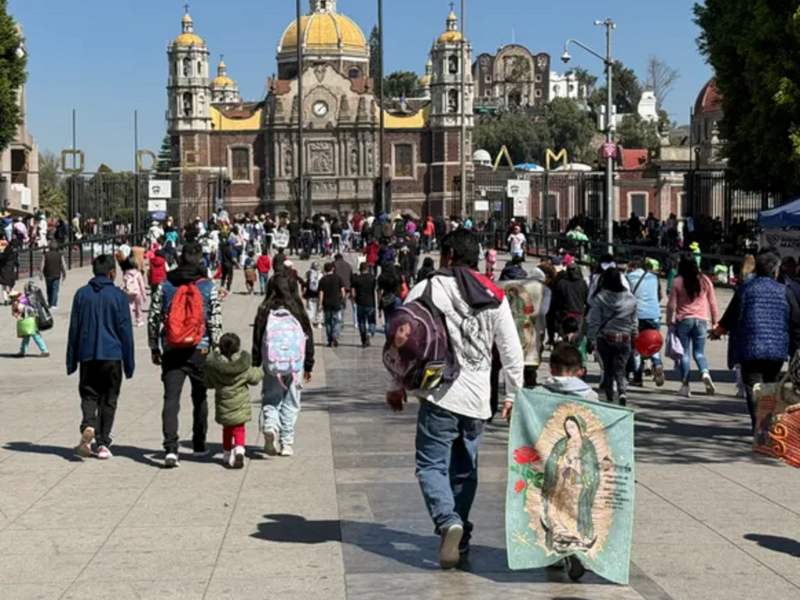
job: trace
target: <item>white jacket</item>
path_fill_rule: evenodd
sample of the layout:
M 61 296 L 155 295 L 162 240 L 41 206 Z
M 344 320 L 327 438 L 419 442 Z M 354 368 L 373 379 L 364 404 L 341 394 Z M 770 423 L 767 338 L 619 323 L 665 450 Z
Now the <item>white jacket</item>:
M 492 416 L 490 407 L 492 348 L 496 343 L 506 375 L 506 401 L 513 402 L 518 390 L 522 387 L 524 366 L 522 348 L 508 302 L 504 299 L 499 308 L 475 311 L 462 299 L 455 278 L 438 276 L 432 279 L 432 295 L 435 305 L 444 312 L 454 352 L 459 362 L 460 374 L 454 382 L 442 385 L 434 390 L 412 392 L 416 397 L 425 399 L 455 414 L 485 420 Z M 413 287 L 405 301 L 407 303 L 422 295 L 426 286 L 423 282 Z M 393 391 L 403 387 L 392 378 L 388 390 Z

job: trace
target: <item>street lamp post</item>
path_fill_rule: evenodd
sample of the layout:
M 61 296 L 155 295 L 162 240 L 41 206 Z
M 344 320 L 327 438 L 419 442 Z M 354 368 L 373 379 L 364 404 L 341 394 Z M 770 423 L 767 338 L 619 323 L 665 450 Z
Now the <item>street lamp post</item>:
M 595 21 L 595 26 L 604 26 L 606 30 L 606 52 L 604 56 L 578 41 L 574 39 L 567 40 L 562 60 L 567 64 L 571 59 L 569 48 L 570 44 L 575 44 L 604 62 L 606 73 L 607 96 L 605 128 L 607 146 L 613 144 L 613 70 L 612 47 L 612 35 L 616 25 L 610 18 L 603 21 Z M 614 220 L 613 209 L 613 165 L 614 157 L 612 152 L 604 150 L 606 165 L 606 209 L 607 231 L 607 241 L 610 253 L 613 253 L 613 224 Z
M 296 0 L 296 16 L 297 46 L 296 61 L 297 59 L 297 70 L 298 118 L 297 148 L 298 188 L 298 221 L 302 222 L 305 215 L 311 213 L 311 206 L 306 206 L 307 200 L 305 191 L 304 156 L 304 128 L 303 65 L 304 57 L 302 27 L 302 15 L 301 0 Z

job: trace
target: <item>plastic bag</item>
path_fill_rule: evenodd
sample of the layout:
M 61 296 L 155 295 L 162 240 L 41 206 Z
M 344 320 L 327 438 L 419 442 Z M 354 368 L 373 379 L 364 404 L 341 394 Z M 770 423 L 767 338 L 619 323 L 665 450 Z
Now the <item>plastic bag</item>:
M 28 337 L 33 335 L 38 332 L 37 326 L 36 317 L 27 317 L 17 321 L 17 338 L 23 338 Z
M 683 359 L 684 353 L 684 349 L 680 340 L 677 334 L 677 326 L 673 324 L 669 327 L 665 347 L 665 356 L 669 359 L 671 359 L 677 362 Z

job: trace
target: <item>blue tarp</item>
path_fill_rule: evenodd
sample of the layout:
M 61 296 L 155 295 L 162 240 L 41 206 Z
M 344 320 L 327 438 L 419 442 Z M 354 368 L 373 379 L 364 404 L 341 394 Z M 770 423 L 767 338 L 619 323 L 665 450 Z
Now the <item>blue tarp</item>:
M 763 228 L 773 228 L 800 227 L 800 196 L 783 204 L 773 209 L 761 211 L 758 216 L 758 225 Z

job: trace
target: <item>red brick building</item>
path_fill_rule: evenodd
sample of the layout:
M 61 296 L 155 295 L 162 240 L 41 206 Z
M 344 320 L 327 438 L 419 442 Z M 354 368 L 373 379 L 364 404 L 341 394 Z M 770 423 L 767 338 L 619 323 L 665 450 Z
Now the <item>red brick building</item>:
M 257 101 L 243 101 L 224 61 L 220 63 L 216 79 L 209 74 L 209 48 L 194 31 L 194 24 L 188 13 L 183 19 L 183 31 L 169 46 L 168 120 L 173 152 L 173 207 L 184 217 L 207 214 L 222 208 L 234 213 L 261 211 L 298 213 L 298 152 L 303 152 L 307 192 L 313 212 L 346 212 L 374 209 L 380 175 L 379 126 L 380 110 L 384 110 L 385 125 L 384 170 L 394 208 L 421 215 L 450 212 L 449 202 L 454 196 L 454 178 L 460 173 L 462 101 L 469 132 L 473 125 L 473 88 L 470 70 L 471 45 L 466 41 L 467 63 L 461 65 L 462 38 L 455 13 L 448 16 L 445 30 L 430 49 L 430 60 L 420 86 L 424 97 L 386 102 L 382 108 L 377 103 L 369 73 L 369 48 L 361 29 L 351 20 L 337 11 L 337 0 L 310 0 L 310 12 L 300 20 L 304 59 L 302 66 L 297 65 L 297 21 L 291 21 L 277 47 L 277 77 L 269 79 L 267 97 Z M 304 119 L 303 148 L 299 148 L 298 126 L 300 110 Z M 298 76 L 303 78 L 302 107 L 298 95 Z M 466 98 L 461 99 L 461 77 L 466 76 Z M 467 157 L 471 156 L 469 134 L 465 144 Z

